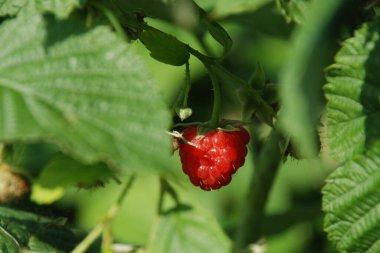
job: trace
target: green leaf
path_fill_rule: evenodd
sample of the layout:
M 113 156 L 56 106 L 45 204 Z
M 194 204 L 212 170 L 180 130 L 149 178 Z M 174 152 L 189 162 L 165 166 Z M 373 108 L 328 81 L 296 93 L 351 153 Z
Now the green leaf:
M 375 253 L 380 252 L 380 215 L 380 149 L 380 144 L 365 155 L 359 155 L 338 169 L 328 177 L 327 184 L 323 190 L 323 208 L 326 213 L 325 222 L 325 230 L 327 231 L 329 239 L 333 241 L 337 248 L 340 252 L 355 253 Z
M 16 239 L 5 229 L 1 226 L 0 227 L 0 252 L 17 253 L 21 252 L 20 251 L 20 247 Z
M 345 0 L 327 1 L 329 0 L 312 2 L 309 15 L 307 21 L 304 25 L 298 28 L 294 37 L 292 54 L 289 57 L 280 77 L 280 87 L 279 94 L 282 101 L 282 108 L 279 115 L 279 123 L 284 132 L 290 136 L 297 149 L 301 151 L 301 156 L 306 157 L 315 156 L 318 152 L 316 130 L 323 104 L 322 90 L 323 78 L 322 71 L 328 60 L 328 46 L 329 39 L 332 34 L 332 28 L 335 27 L 334 18 L 336 13 L 344 7 L 350 7 L 350 4 L 354 5 L 354 1 Z
M 168 159 L 170 159 L 170 141 L 165 132 L 169 125 L 170 117 L 167 110 L 141 61 L 130 48 L 105 26 L 97 26 L 88 30 L 83 23 L 75 20 L 57 21 L 51 17 L 38 16 L 28 17 L 20 17 L 3 24 L 0 29 L 0 73 L 0 117 L 3 121 L 0 125 L 0 140 L 5 142 L 20 141 L 30 142 L 42 139 L 55 142 L 75 157 L 86 163 L 104 161 L 113 166 L 123 169 L 123 172 L 168 169 Z
M 155 29 L 144 30 L 140 36 L 140 40 L 143 42 L 146 47 L 150 52 L 153 58 L 164 63 L 176 66 L 180 66 L 186 63 L 190 56 L 185 44 L 181 42 L 173 36 L 160 31 Z
M 306 18 L 308 14 L 308 9 L 310 4 L 310 0 L 276 0 L 277 5 L 279 8 L 281 12 L 286 18 L 288 22 L 294 21 L 295 23 L 300 24 L 304 24 Z
M 231 252 L 231 243 L 213 217 L 207 212 L 203 210 L 195 210 L 183 207 L 168 212 L 166 215 L 160 216 L 152 231 L 152 236 L 148 246 L 148 253 L 197 253 L 201 252 L 216 253 L 227 253 Z
M 366 150 L 370 149 L 380 141 L 380 105 L 379 101 L 380 85 L 380 81 L 378 71 L 380 67 L 380 63 L 378 60 L 380 56 L 380 22 L 378 21 L 369 25 L 365 25 L 360 29 L 355 32 L 355 36 L 345 41 L 341 49 L 335 58 L 335 62 L 328 70 L 328 74 L 327 78 L 328 82 L 324 88 L 326 97 L 328 101 L 327 106 L 327 149 L 332 157 L 337 160 L 343 162 L 348 159 L 352 158 L 355 154 L 361 154 Z
M 38 252 L 55 252 L 59 253 L 70 252 L 79 241 L 81 239 L 64 225 L 60 219 L 52 220 L 43 216 L 28 212 L 0 206 L 0 239 L 5 239 L 0 241 L 0 249 L 6 245 L 11 245 L 9 240 L 13 240 L 13 248 L 6 248 L 11 251 L 2 251 L 5 252 L 19 252 L 19 250 L 14 247 L 25 247 L 30 250 Z
M 17 14 L 19 11 L 25 4 L 27 0 L 0 0 L 0 16 L 4 16 L 8 15 L 12 16 Z
M 91 187 L 92 186 L 101 185 L 106 182 L 111 178 L 114 173 L 108 168 L 106 164 L 100 163 L 89 165 L 83 164 L 76 160 L 62 154 L 55 157 L 44 169 L 40 175 L 38 182 L 43 186 L 50 188 L 54 188 L 58 186 L 67 187 L 76 184 L 78 185 Z
M 363 25 L 360 29 L 356 31 L 353 37 L 345 41 L 342 48 L 335 57 L 335 62 L 328 70 L 328 84 L 324 87 L 327 100 L 327 150 L 333 158 L 345 164 L 329 176 L 327 183 L 323 190 L 323 208 L 326 213 L 325 226 L 330 239 L 335 243 L 338 250 L 344 252 L 376 253 L 380 251 L 380 221 L 379 217 L 380 193 L 380 106 L 379 98 L 380 90 L 379 71 L 380 64 L 378 60 L 380 56 L 380 21 L 376 20 L 372 23 Z
M 222 57 L 224 57 L 230 50 L 232 46 L 232 41 L 230 37 L 223 27 L 217 23 L 213 21 L 210 21 L 207 17 L 203 17 L 202 19 L 202 23 L 204 24 L 206 28 L 214 39 L 223 46 L 223 53 Z
M 51 12 L 55 13 L 58 17 L 66 17 L 76 8 L 83 6 L 85 0 L 0 0 L 0 16 L 10 15 L 13 16 L 19 13 L 23 15 L 32 15 L 38 13 Z
M 39 13 L 51 12 L 60 17 L 66 17 L 75 9 L 84 5 L 83 0 L 28 0 L 25 6 L 24 5 L 20 13 L 20 14 L 25 15 L 29 15 L 29 16 L 34 14 Z

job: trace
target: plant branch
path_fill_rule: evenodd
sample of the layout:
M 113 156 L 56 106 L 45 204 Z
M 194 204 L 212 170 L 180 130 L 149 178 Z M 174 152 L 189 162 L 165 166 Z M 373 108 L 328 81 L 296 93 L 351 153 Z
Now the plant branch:
M 252 176 L 248 193 L 244 202 L 246 206 L 243 209 L 243 213 L 241 218 L 241 222 L 236 235 L 234 249 L 234 253 L 241 253 L 250 243 L 254 243 L 260 240 L 263 235 L 262 232 L 262 228 L 267 200 L 278 169 L 283 158 L 284 150 L 281 146 L 282 143 L 288 141 L 274 128 L 271 132 L 260 152 L 258 157 L 255 157 L 255 170 Z
M 132 176 L 126 183 L 123 189 L 115 203 L 111 206 L 107 213 L 99 224 L 88 234 L 84 240 L 79 243 L 71 253 L 83 253 L 87 251 L 88 249 L 103 232 L 106 229 L 108 229 L 112 222 L 114 218 L 118 213 L 123 201 L 124 200 L 126 195 L 133 183 L 135 179 L 135 176 Z

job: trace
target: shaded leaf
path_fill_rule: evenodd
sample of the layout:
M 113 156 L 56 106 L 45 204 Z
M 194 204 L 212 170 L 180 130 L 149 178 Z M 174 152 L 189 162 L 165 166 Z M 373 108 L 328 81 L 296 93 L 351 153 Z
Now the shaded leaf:
M 20 247 L 17 241 L 6 229 L 1 226 L 0 227 L 0 252 L 17 253 L 19 253 L 20 249 Z
M 143 171 L 149 168 L 160 169 L 167 169 L 167 160 L 170 156 L 170 139 L 164 134 L 170 120 L 169 114 L 157 91 L 150 80 L 141 60 L 137 58 L 132 50 L 112 33 L 108 27 L 98 26 L 88 30 L 82 22 L 73 20 L 57 21 L 50 17 L 34 16 L 29 18 L 19 17 L 2 25 L 0 29 L 0 68 L 0 118 L 4 119 L 0 127 L 0 140 L 5 142 L 47 140 L 57 143 L 71 154 L 87 163 L 93 163 L 101 160 L 127 171 L 136 170 Z
M 24 247 L 30 250 L 40 252 L 54 252 L 61 253 L 70 252 L 81 239 L 67 227 L 57 221 L 55 221 L 43 216 L 28 212 L 0 206 L 0 238 L 2 239 L 5 229 L 7 234 L 13 238 L 14 244 Z M 2 246 L 3 240 L 0 240 L 0 250 Z M 6 252 L 11 252 L 13 251 L 3 251 Z M 13 252 L 19 252 L 18 250 Z
M 231 243 L 211 214 L 203 210 L 186 209 L 184 208 L 171 211 L 165 215 L 160 216 L 152 231 L 152 236 L 148 246 L 148 253 L 197 253 L 201 252 L 216 253 L 227 253 L 231 251 Z
M 150 55 L 157 60 L 162 62 L 168 64 L 176 66 L 180 66 L 186 63 L 190 56 L 185 44 L 176 39 L 174 36 L 165 33 L 155 29 L 144 30 L 140 36 L 140 39 L 144 44 L 151 54 Z
M 93 164 L 89 165 L 83 164 L 76 160 L 62 154 L 60 154 L 53 158 L 51 162 L 46 166 L 40 175 L 38 182 L 43 186 L 50 188 L 54 188 L 58 186 L 62 186 L 65 187 L 77 184 L 90 187 L 90 186 L 95 185 L 102 184 L 107 181 L 112 177 L 114 173 L 108 168 L 106 164 L 102 163 Z

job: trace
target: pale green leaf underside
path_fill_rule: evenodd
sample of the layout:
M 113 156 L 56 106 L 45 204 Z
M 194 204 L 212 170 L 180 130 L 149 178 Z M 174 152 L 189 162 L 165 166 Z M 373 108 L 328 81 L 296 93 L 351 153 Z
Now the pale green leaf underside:
M 343 47 L 335 58 L 335 64 L 330 67 L 327 78 L 328 82 L 325 86 L 325 94 L 328 101 L 327 108 L 327 130 L 328 150 L 331 156 L 341 162 L 351 158 L 356 154 L 362 153 L 380 141 L 380 60 L 380 46 L 379 35 L 380 29 L 379 22 L 371 25 L 365 25 L 355 33 L 355 36 L 344 42 Z
M 151 239 L 148 246 L 148 253 L 197 253 L 201 252 L 216 253 L 229 253 L 230 251 L 231 243 L 218 224 L 212 215 L 203 210 L 180 210 L 182 211 L 171 212 L 168 214 L 161 216 L 155 225 L 152 232 L 153 237 Z
M 0 0 L 0 16 L 13 15 L 17 14 L 20 9 L 24 6 L 27 0 Z
M 13 16 L 19 13 L 19 12 L 23 15 L 31 15 L 40 12 L 52 12 L 61 17 L 65 17 L 69 15 L 74 9 L 81 6 L 83 0 L 0 0 L 0 16 L 9 15 Z
M 106 27 L 101 26 L 88 30 L 81 23 L 73 21 L 56 21 L 50 17 L 34 16 L 30 18 L 18 18 L 4 24 L 0 29 L 0 89 L 0 141 L 22 141 L 53 140 L 74 155 L 87 162 L 106 161 L 121 168 L 134 170 L 150 168 L 163 169 L 170 152 L 170 143 L 165 131 L 169 124 L 169 115 L 156 90 L 150 81 L 142 63 L 126 45 L 121 41 Z
M 27 15 L 29 15 L 34 14 L 38 12 L 42 13 L 45 12 L 52 12 L 56 14 L 57 16 L 61 17 L 65 17 L 69 15 L 74 9 L 80 7 L 83 0 L 28 0 L 27 3 L 23 7 L 20 14 Z
M 333 241 L 340 252 L 357 253 L 376 253 L 380 252 L 380 155 L 380 145 L 366 155 L 360 155 L 335 171 L 327 180 L 327 184 L 323 190 L 323 208 L 326 213 L 325 222 L 325 229 L 328 233 L 329 239 Z

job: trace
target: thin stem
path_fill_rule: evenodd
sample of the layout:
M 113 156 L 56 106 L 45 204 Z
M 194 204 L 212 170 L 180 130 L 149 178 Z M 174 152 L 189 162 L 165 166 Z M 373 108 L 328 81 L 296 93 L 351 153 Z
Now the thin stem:
M 125 198 L 126 195 L 133 183 L 135 179 L 135 176 L 132 176 L 126 183 L 123 189 L 115 203 L 111 206 L 107 213 L 100 223 L 87 235 L 85 239 L 80 242 L 71 253 L 83 253 L 87 251 L 88 249 L 103 232 L 106 229 L 108 229 L 112 222 L 114 218 L 118 213 L 122 203 Z
M 0 165 L 3 161 L 3 153 L 5 145 L 2 143 L 0 143 Z
M 255 157 L 256 162 L 255 170 L 252 177 L 246 200 L 244 201 L 245 205 L 241 219 L 241 222 L 236 235 L 234 249 L 234 253 L 241 253 L 250 243 L 254 243 L 260 240 L 263 235 L 262 232 L 263 219 L 265 214 L 265 209 L 269 194 L 279 167 L 283 158 L 283 150 L 280 144 L 285 141 L 284 137 L 275 129 L 273 129 L 261 150 L 258 157 Z
M 190 72 L 190 70 L 189 61 L 186 61 L 185 68 L 185 87 L 183 103 L 183 108 L 187 108 L 188 106 L 188 98 L 191 87 Z
M 215 128 L 218 126 L 220 117 L 221 97 L 221 93 L 220 84 L 214 73 L 212 69 L 212 67 L 210 67 L 209 69 L 208 67 L 209 74 L 212 82 L 213 88 L 213 93 L 214 97 L 213 104 L 213 109 L 211 119 L 211 128 Z
M 115 17 L 114 13 L 102 4 L 101 3 L 92 1 L 91 4 L 96 8 L 100 10 L 106 17 L 109 21 L 119 37 L 125 41 L 129 40 L 128 39 L 126 34 L 122 26 L 117 18 L 118 17 Z

